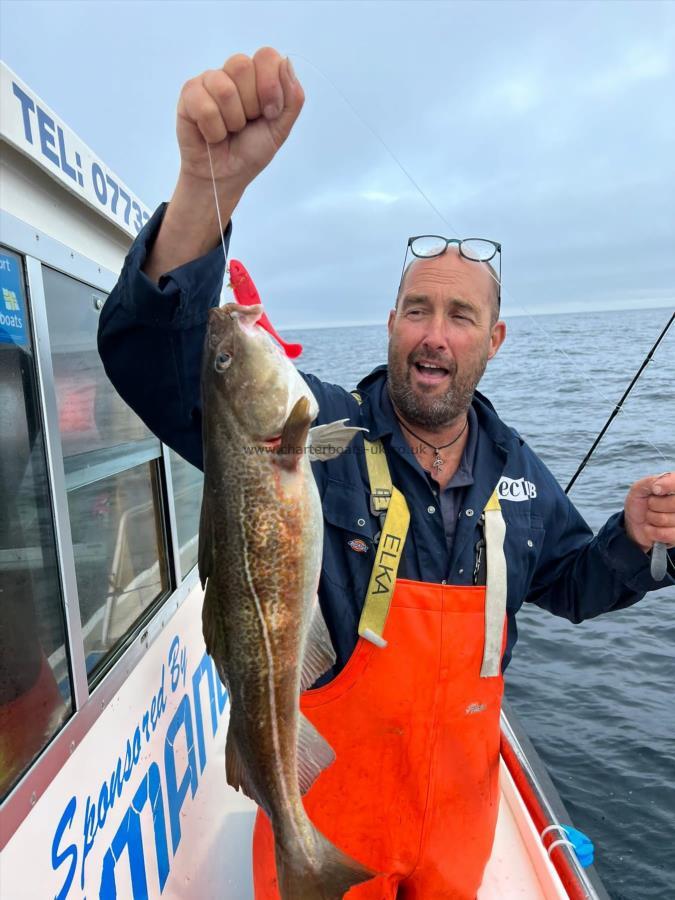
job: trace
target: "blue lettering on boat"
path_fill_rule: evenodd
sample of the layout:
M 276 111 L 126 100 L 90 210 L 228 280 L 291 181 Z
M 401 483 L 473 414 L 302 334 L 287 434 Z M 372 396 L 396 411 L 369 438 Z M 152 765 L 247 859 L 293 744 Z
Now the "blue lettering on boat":
M 227 694 L 208 655 L 205 652 L 191 676 L 191 691 L 183 693 L 167 727 L 163 746 L 139 778 L 133 777 L 135 792 L 120 823 L 103 856 L 100 885 L 100 898 L 117 897 L 116 868 L 124 859 L 129 868 L 134 899 L 148 896 L 147 885 L 149 865 L 155 873 L 161 893 L 181 839 L 180 814 L 189 792 L 194 799 L 208 756 L 203 711 L 210 710 L 211 737 L 215 737 L 227 704 Z M 54 831 L 51 860 L 54 871 L 67 866 L 56 900 L 64 900 L 70 893 L 78 863 L 80 867 L 80 887 L 84 889 L 86 876 L 85 863 L 99 836 L 103 834 L 110 811 L 120 799 L 139 766 L 143 744 L 149 742 L 157 728 L 167 705 L 165 684 L 168 672 L 169 691 L 173 694 L 185 688 L 187 679 L 187 652 L 176 636 L 171 643 L 166 665 L 162 666 L 159 684 L 132 734 L 128 737 L 109 777 L 78 806 L 77 794 L 70 798 Z M 140 815 L 149 804 L 152 814 L 154 838 L 154 854 L 143 844 Z M 174 749 L 176 741 L 183 741 L 187 749 L 187 764 L 184 771 L 177 773 Z M 164 797 L 166 797 L 171 833 L 171 855 L 168 849 L 168 836 L 164 812 Z M 66 844 L 67 839 L 77 835 L 77 809 L 81 818 L 79 847 L 76 839 Z

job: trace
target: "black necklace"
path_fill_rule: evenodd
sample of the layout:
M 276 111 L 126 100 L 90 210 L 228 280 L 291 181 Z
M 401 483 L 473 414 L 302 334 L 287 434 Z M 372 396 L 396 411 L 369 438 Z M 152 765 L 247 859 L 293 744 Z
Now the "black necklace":
M 443 461 L 440 455 L 440 451 L 446 449 L 456 443 L 463 434 L 468 425 L 468 416 L 463 427 L 457 436 L 452 440 L 444 445 L 437 447 L 427 441 L 418 435 L 404 423 L 394 410 L 395 416 L 402 427 L 406 429 L 411 435 L 434 451 L 435 457 L 431 466 L 439 471 L 443 466 Z

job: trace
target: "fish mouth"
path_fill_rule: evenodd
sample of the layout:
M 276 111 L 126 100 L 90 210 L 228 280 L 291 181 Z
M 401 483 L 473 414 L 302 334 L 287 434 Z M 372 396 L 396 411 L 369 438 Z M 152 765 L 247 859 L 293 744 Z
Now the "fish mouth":
M 253 333 L 254 328 L 262 317 L 263 313 L 263 308 L 260 304 L 248 306 L 237 304 L 226 304 L 227 313 L 231 319 L 235 320 L 242 330 L 249 333 Z
M 228 303 L 222 306 L 210 308 L 208 316 L 209 326 L 222 332 L 224 325 L 227 332 L 226 324 L 229 320 L 236 323 L 244 332 L 253 333 L 254 327 L 262 317 L 264 312 L 262 305 L 258 304 L 249 306 L 237 303 Z
M 241 338 L 247 343 L 251 339 L 258 340 L 260 334 L 264 333 L 258 323 L 264 312 L 261 305 L 247 306 L 231 303 L 220 307 L 214 307 L 209 310 L 206 335 L 207 345 L 211 351 L 218 350 L 222 341 L 227 344 L 227 351 L 231 353 L 241 347 Z

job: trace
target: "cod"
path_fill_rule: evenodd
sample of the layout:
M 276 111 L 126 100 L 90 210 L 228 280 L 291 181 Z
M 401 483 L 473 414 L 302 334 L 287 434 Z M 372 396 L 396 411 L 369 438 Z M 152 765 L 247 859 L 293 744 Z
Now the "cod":
M 351 887 L 375 875 L 330 843 L 310 822 L 300 798 L 334 757 L 332 749 L 299 709 L 299 694 L 332 666 L 336 658 L 317 600 L 323 541 L 323 515 L 309 460 L 324 460 L 343 450 L 358 430 L 340 422 L 309 428 L 318 411 L 317 401 L 291 362 L 258 323 L 263 307 L 232 303 L 210 310 L 202 364 L 204 483 L 199 536 L 199 574 L 204 588 L 203 629 L 207 652 L 212 656 L 232 702 L 225 753 L 227 782 L 253 799 L 267 813 L 274 831 L 278 884 L 282 900 L 339 900 Z

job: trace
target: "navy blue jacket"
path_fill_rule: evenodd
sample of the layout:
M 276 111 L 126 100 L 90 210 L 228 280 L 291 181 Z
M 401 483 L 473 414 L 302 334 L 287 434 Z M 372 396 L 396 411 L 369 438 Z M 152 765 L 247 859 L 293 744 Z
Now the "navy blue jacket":
M 487 399 L 477 392 L 473 402 L 479 425 L 473 484 L 465 490 L 451 553 L 448 549 L 435 487 L 410 451 L 395 419 L 383 407 L 387 367 L 379 366 L 359 384 L 362 406 L 344 389 L 304 374 L 321 408 L 317 424 L 344 418 L 368 429 L 368 438 L 383 441 L 393 481 L 407 499 L 412 519 L 398 576 L 437 583 L 472 584 L 480 515 L 493 489 L 499 484 L 506 529 L 508 644 L 503 666 L 507 665 L 517 638 L 516 613 L 525 600 L 575 622 L 634 604 L 649 590 L 662 586 L 651 580 L 648 557 L 626 536 L 622 514 L 613 515 L 595 538 L 548 469 L 520 437 L 502 422 Z M 202 469 L 200 366 L 208 309 L 217 305 L 225 271 L 222 247 L 163 276 L 157 286 L 140 271 L 163 217 L 163 205 L 146 225 L 129 252 L 119 280 L 101 312 L 98 348 L 108 375 L 122 397 L 158 437 L 194 465 Z M 336 672 L 345 664 L 355 646 L 359 619 L 374 558 L 374 538 L 379 530 L 378 519 L 370 513 L 368 483 L 362 440 L 357 438 L 351 451 L 329 462 L 313 464 L 325 516 L 325 539 L 319 598 L 338 657 Z M 349 543 L 358 537 L 365 543 L 368 552 L 356 552 Z

